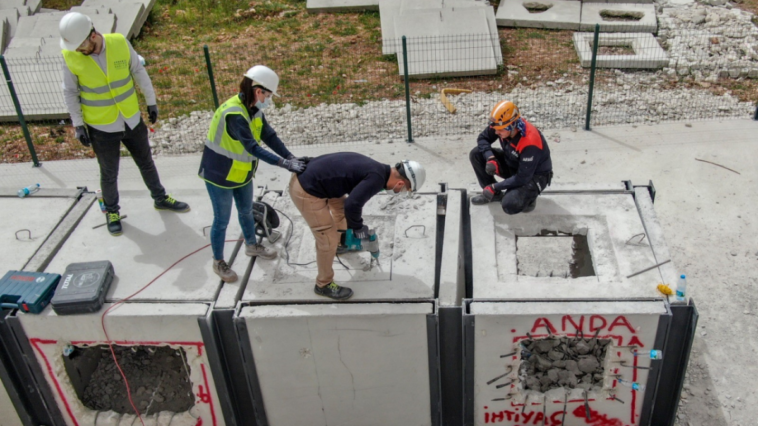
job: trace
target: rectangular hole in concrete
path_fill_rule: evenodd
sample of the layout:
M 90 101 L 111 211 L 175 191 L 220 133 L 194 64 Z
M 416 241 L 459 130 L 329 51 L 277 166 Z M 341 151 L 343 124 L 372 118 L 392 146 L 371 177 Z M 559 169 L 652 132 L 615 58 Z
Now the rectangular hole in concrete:
M 570 389 L 579 388 L 587 390 L 599 389 L 603 387 L 606 372 L 604 367 L 606 354 L 611 343 L 610 339 L 554 337 L 542 339 L 530 339 L 521 341 L 521 362 L 519 370 L 519 378 L 522 382 L 524 389 L 543 393 L 556 388 L 565 388 Z
M 598 46 L 598 55 L 636 55 L 635 51 L 631 44 L 605 44 L 601 41 Z M 590 41 L 590 49 L 594 49 L 594 43 Z
M 617 21 L 634 22 L 639 21 L 646 15 L 642 12 L 638 12 L 615 10 L 603 10 L 599 13 L 603 21 Z
M 182 348 L 174 349 L 167 346 L 114 346 L 116 357 L 127 378 L 131 392 L 132 400 L 143 415 L 165 411 L 177 413 L 187 411 L 194 406 L 195 399 L 190 380 L 190 368 L 186 363 L 186 354 Z M 95 411 L 112 411 L 123 414 L 135 414 L 127 395 L 126 387 L 107 345 L 86 347 L 75 347 L 73 352 L 67 357 L 63 357 L 65 368 L 78 397 L 84 406 Z
M 530 236 L 516 236 L 516 254 L 518 275 L 538 277 L 550 277 L 573 278 L 595 276 L 591 253 L 586 234 L 571 234 L 543 229 L 538 235 Z

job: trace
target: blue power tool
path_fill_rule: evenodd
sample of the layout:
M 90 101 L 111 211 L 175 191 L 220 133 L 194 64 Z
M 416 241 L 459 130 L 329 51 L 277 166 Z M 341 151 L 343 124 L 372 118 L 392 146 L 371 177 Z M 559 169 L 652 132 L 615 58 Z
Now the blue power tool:
M 346 251 L 369 251 L 373 259 L 374 259 L 378 262 L 380 252 L 378 239 L 375 230 L 369 230 L 369 235 L 368 239 L 361 239 L 355 236 L 353 229 L 346 229 L 345 241 Z

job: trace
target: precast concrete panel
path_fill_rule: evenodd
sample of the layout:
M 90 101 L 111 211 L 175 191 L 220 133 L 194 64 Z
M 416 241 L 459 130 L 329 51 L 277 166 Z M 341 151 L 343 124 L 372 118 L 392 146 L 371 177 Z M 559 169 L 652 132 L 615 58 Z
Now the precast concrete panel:
M 515 27 L 520 27 L 579 30 L 582 1 L 573 0 L 545 0 L 541 1 L 521 0 L 502 0 L 498 9 L 496 18 L 498 26 Z M 533 12 L 526 8 L 526 4 L 530 4 L 530 7 L 537 5 L 548 8 L 540 12 Z
M 603 33 L 598 36 L 598 46 L 621 46 L 630 47 L 634 53 L 630 55 L 596 55 L 596 67 L 600 68 L 639 69 L 656 69 L 668 66 L 669 62 L 669 57 L 666 51 L 662 49 L 655 37 L 649 33 L 619 33 L 613 34 Z M 594 33 L 582 33 L 576 32 L 573 36 L 574 45 L 582 66 L 586 68 L 591 66 L 592 61 Z
M 660 320 L 667 321 L 671 314 L 664 300 L 632 301 L 594 301 L 470 302 L 468 315 L 474 318 L 473 334 L 466 339 L 473 339 L 473 383 L 468 386 L 473 392 L 474 425 L 497 424 L 507 425 L 558 424 L 569 426 L 592 424 L 617 425 L 638 425 L 642 414 L 644 396 L 656 390 L 656 377 L 648 377 L 654 362 L 648 357 L 634 355 L 652 349 L 664 349 L 656 347 Z M 542 392 L 527 388 L 521 367 L 527 358 L 523 341 L 545 339 L 556 342 L 560 337 L 611 340 L 602 362 L 602 382 L 586 391 L 580 388 L 568 389 L 563 387 Z
M 327 12 L 346 12 L 361 11 L 378 10 L 380 2 L 379 0 L 307 0 L 306 9 L 307 7 L 308 12 L 316 13 Z
M 427 317 L 435 312 L 432 303 L 387 303 L 353 304 L 331 304 L 250 306 L 242 307 L 238 319 L 246 333 L 260 386 L 266 417 L 270 426 L 311 425 L 337 426 L 402 425 L 415 426 L 432 425 L 429 362 L 429 353 Z
M 0 246 L 0 270 L 3 274 L 9 270 L 21 270 L 46 240 L 49 235 L 77 201 L 75 198 L 59 198 L 37 197 L 33 195 L 25 198 L 20 198 L 12 196 L 0 196 L 0 221 L 3 225 L 3 234 Z
M 625 3 L 583 3 L 581 9 L 581 18 L 580 31 L 594 31 L 595 25 L 599 24 L 601 32 L 630 32 L 634 33 L 647 32 L 653 33 L 657 31 L 657 21 L 655 5 L 651 4 Z M 638 14 L 640 18 L 636 20 L 617 20 L 614 18 L 605 19 L 604 15 L 609 12 L 614 13 L 619 13 Z
M 473 297 L 477 299 L 495 298 L 516 299 L 562 299 L 659 297 L 656 287 L 663 279 L 661 268 L 653 268 L 630 278 L 627 277 L 658 264 L 650 241 L 646 239 L 646 232 L 631 190 L 583 191 L 576 189 L 559 191 L 547 190 L 537 200 L 536 210 L 528 214 L 506 215 L 498 203 L 470 207 L 472 225 Z M 519 247 L 524 242 L 543 238 L 539 242 L 550 243 L 550 235 L 526 240 L 543 232 L 548 231 L 569 236 L 586 236 L 588 251 L 585 261 L 591 263 L 593 274 L 574 278 L 564 275 L 556 261 L 540 249 L 528 251 Z M 532 261 L 538 273 L 526 274 L 518 260 L 520 256 L 528 256 L 521 261 Z M 570 240 L 565 254 L 572 257 Z M 553 240 L 565 238 L 558 234 Z
M 122 222 L 123 235 L 116 237 L 111 236 L 105 227 L 105 218 L 95 202 L 47 268 L 47 272 L 63 273 L 69 263 L 110 260 L 115 268 L 115 277 L 106 299 L 110 301 L 121 300 L 137 292 L 161 274 L 166 272 L 142 292 L 132 297 L 130 301 L 175 301 L 179 302 L 198 301 L 213 302 L 222 284 L 212 269 L 212 256 L 209 244 L 213 214 L 210 201 L 206 193 L 197 191 L 175 192 L 174 196 L 192 206 L 188 213 L 177 213 L 155 210 L 150 194 L 146 191 L 120 191 L 121 214 L 127 216 Z M 234 209 L 226 235 L 225 256 L 229 259 L 242 233 Z
M 379 266 L 371 260 L 371 255 L 367 251 L 346 253 L 337 257 L 333 266 L 336 283 L 352 288 L 355 293 L 351 300 L 403 300 L 434 299 L 436 210 L 436 194 L 416 194 L 410 197 L 379 194 L 373 197 L 363 208 L 363 217 L 365 224 L 376 231 L 380 247 Z M 263 199 L 279 211 L 281 225 L 278 230 L 284 235 L 272 245 L 279 254 L 276 259 L 268 260 L 256 258 L 242 297 L 242 301 L 267 302 L 278 302 L 290 300 L 326 301 L 326 299 L 313 293 L 317 272 L 315 242 L 312 232 L 292 202 L 286 191 L 281 197 L 271 192 Z
M 190 410 L 179 413 L 162 412 L 151 414 L 145 424 L 158 424 L 174 426 L 225 425 L 220 406 L 219 397 L 209 363 L 207 345 L 203 340 L 197 318 L 206 316 L 209 308 L 207 304 L 195 303 L 174 304 L 152 303 L 125 303 L 112 310 L 104 319 L 104 325 L 110 339 L 114 344 L 122 346 L 164 346 L 183 351 L 188 368 L 187 374 L 195 400 Z M 38 315 L 19 314 L 18 319 L 33 349 L 37 361 L 42 368 L 44 379 L 53 390 L 55 401 L 69 426 L 129 425 L 139 423 L 136 415 L 97 411 L 87 408 L 77 396 L 74 386 L 65 368 L 63 350 L 69 345 L 80 348 L 107 345 L 108 341 L 101 324 L 101 315 L 111 304 L 107 304 L 100 313 L 58 316 L 49 308 Z

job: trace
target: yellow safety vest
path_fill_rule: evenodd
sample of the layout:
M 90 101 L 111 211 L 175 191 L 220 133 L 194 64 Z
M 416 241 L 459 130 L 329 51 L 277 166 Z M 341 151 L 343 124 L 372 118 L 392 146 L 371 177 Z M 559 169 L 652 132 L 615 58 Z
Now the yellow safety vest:
M 216 153 L 232 160 L 226 179 L 231 182 L 243 184 L 251 172 L 254 178 L 258 165 L 258 159 L 246 151 L 243 144 L 229 135 L 226 128 L 226 116 L 232 114 L 242 115 L 248 123 L 256 142 L 261 146 L 261 135 L 263 126 L 262 113 L 259 109 L 252 118 L 237 94 L 219 107 L 214 114 L 207 137 L 205 147 Z
M 139 112 L 138 100 L 130 70 L 130 51 L 124 35 L 116 34 L 103 34 L 106 51 L 107 73 L 103 73 L 100 67 L 93 58 L 76 51 L 63 50 L 63 56 L 70 71 L 78 77 L 81 104 L 84 121 L 89 124 L 96 125 L 107 125 L 115 122 L 118 118 L 119 112 L 126 118 L 132 117 Z

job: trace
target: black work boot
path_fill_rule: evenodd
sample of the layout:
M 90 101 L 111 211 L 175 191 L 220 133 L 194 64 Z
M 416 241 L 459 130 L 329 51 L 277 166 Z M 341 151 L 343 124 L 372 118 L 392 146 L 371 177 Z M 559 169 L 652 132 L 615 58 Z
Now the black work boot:
M 327 297 L 331 298 L 335 300 L 347 300 L 353 295 L 353 291 L 349 288 L 340 286 L 333 282 L 324 287 L 319 287 L 317 283 L 314 288 L 314 292 L 318 295 Z
M 536 208 L 536 199 L 535 199 L 522 210 L 522 213 L 528 213 L 532 211 Z
M 181 213 L 190 211 L 190 208 L 187 203 L 181 202 L 175 199 L 172 196 L 168 195 L 162 201 L 153 203 L 156 210 L 168 210 Z
M 475 205 L 483 205 L 487 204 L 491 202 L 499 202 L 503 199 L 504 193 L 502 192 L 496 192 L 493 197 L 492 200 L 488 200 L 484 195 L 480 194 L 475 196 L 471 198 L 471 203 Z
M 120 221 L 121 219 L 119 212 L 108 212 L 106 214 L 107 228 L 111 235 L 118 236 L 122 234 L 122 226 Z

